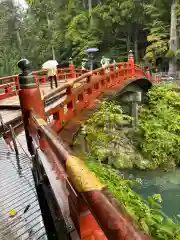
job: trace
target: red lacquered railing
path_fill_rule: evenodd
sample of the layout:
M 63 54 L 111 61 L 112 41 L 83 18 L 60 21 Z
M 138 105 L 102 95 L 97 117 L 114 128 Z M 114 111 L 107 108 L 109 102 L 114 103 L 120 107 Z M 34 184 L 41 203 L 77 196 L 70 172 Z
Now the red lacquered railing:
M 120 69 L 118 70 L 119 77 L 123 76 L 125 80 L 126 79 L 132 79 L 140 74 L 142 76 L 143 73 L 146 78 L 151 78 L 147 74 L 143 72 L 143 71 L 139 66 L 135 65 L 132 67 L 128 62 L 126 63 L 121 63 L 114 65 L 110 65 L 105 68 L 103 68 L 97 69 L 92 71 L 93 75 L 97 75 L 102 73 L 104 71 L 108 79 L 109 73 L 110 70 L 112 73 L 112 68 Z M 19 88 L 19 79 L 17 75 L 13 76 L 11 76 L 0 78 L 0 83 L 3 85 L 0 85 L 0 100 L 4 99 L 8 97 L 16 94 Z M 79 79 L 79 77 L 83 75 L 83 79 L 87 78 L 86 77 L 86 74 L 91 71 L 79 69 L 75 69 L 73 65 L 72 64 L 69 68 L 59 69 L 58 70 L 57 76 L 57 80 L 60 81 L 67 83 L 69 81 L 73 79 Z M 39 84 L 43 84 L 47 83 L 48 79 L 47 70 L 42 70 L 33 72 L 31 73 L 34 75 L 36 80 Z M 153 82 L 157 83 L 157 78 L 156 81 L 153 77 Z
M 123 205 L 116 200 L 108 190 L 105 185 L 101 183 L 91 171 L 87 168 L 82 160 L 74 156 L 71 151 L 59 138 L 52 130 L 46 121 L 32 111 L 29 120 L 29 131 L 35 143 L 38 147 L 36 164 L 38 165 L 39 160 L 45 171 L 49 180 L 49 183 L 56 199 L 56 214 L 58 215 L 62 214 L 64 219 L 73 221 L 74 225 L 82 240 L 89 239 L 105 240 L 109 239 L 116 240 L 151 240 L 151 238 L 139 230 L 132 218 L 127 213 Z M 42 157 L 40 150 L 45 154 L 46 158 Z
M 5 99 L 16 94 L 17 94 L 19 87 L 19 79 L 18 75 L 13 75 L 15 76 L 9 76 L 0 78 L 0 100 Z M 80 68 L 75 70 L 73 65 L 68 68 L 58 69 L 57 78 L 58 81 L 68 82 L 67 81 L 75 78 L 83 73 Z M 32 72 L 36 80 L 39 84 L 44 84 L 48 82 L 48 79 L 47 70 L 39 70 L 41 71 L 36 71 Z
M 55 97 L 59 96 L 58 99 L 57 104 L 46 108 L 46 113 L 51 119 L 55 119 L 52 122 L 52 129 L 57 132 L 75 115 L 80 112 L 89 105 L 93 104 L 96 98 L 106 91 L 113 89 L 119 89 L 123 86 L 129 83 L 129 81 L 134 81 L 140 79 L 147 79 L 147 75 L 142 71 L 140 67 L 136 66 L 132 69 L 127 63 L 122 63 L 114 65 L 110 65 L 105 68 L 100 68 L 84 74 L 77 78 L 64 84 L 58 88 L 49 93 L 50 94 L 45 95 L 44 100 L 46 101 Z

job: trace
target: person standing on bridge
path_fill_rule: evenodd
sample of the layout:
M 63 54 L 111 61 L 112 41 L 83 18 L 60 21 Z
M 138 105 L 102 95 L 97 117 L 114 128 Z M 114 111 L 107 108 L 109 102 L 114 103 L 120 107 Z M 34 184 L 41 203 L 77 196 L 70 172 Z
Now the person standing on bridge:
M 103 55 L 101 61 L 102 68 L 103 67 L 107 66 L 106 65 L 106 59 Z
M 81 64 L 82 73 L 85 73 L 87 69 L 87 64 L 88 60 L 84 58 L 83 57 Z
M 57 78 L 57 68 L 51 68 L 53 69 L 48 69 L 48 78 L 50 82 L 50 86 L 52 90 L 53 88 L 53 80 L 55 84 L 56 89 L 58 87 Z
M 54 79 L 56 89 L 58 87 L 57 78 L 57 70 L 58 62 L 55 60 L 49 60 L 43 64 L 42 67 L 42 68 L 47 70 L 48 79 L 50 82 L 51 89 L 53 89 L 53 81 Z

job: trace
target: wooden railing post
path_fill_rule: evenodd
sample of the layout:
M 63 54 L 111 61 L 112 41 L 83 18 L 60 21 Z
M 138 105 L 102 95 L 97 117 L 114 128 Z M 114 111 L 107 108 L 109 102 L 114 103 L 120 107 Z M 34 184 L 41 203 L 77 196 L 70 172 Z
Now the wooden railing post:
M 39 87 L 35 78 L 30 71 L 30 65 L 28 60 L 27 59 L 23 59 L 19 61 L 18 66 L 22 71 L 22 72 L 19 76 L 19 87 L 20 85 L 19 97 L 22 114 L 24 127 L 26 135 L 27 142 L 28 148 L 31 154 L 34 154 L 32 144 L 32 140 L 29 134 L 28 128 L 30 112 L 32 109 L 41 116 L 41 118 L 45 119 L 44 104 L 44 103 L 41 99 L 41 95 Z
M 20 89 L 19 81 L 19 77 L 18 74 L 15 78 L 15 81 L 16 91 Z
M 132 74 L 133 76 L 135 72 L 135 68 L 134 57 L 132 50 L 130 50 L 129 53 L 128 58 L 128 62 L 129 66 L 132 70 Z
M 70 58 L 69 61 L 69 68 L 71 75 L 70 73 L 71 78 L 76 78 L 76 74 L 75 67 L 73 63 L 72 58 Z
M 147 75 L 148 80 L 151 80 L 151 76 L 149 68 L 146 73 Z
M 71 184 L 71 192 L 76 192 L 76 200 L 74 206 L 77 210 L 77 214 L 80 213 L 78 220 L 79 222 L 80 231 L 81 239 L 85 240 L 90 239 L 99 239 L 104 240 L 108 239 L 115 240 L 151 240 L 151 237 L 148 236 L 138 228 L 133 220 L 127 213 L 123 205 L 116 200 L 103 183 L 90 171 L 82 160 L 73 155 L 69 148 L 61 140 L 50 128 L 45 122 L 43 125 L 43 118 L 40 122 L 40 117 L 32 113 L 31 117 L 37 128 L 44 136 L 48 145 L 45 152 L 46 157 L 50 156 L 49 150 L 54 154 L 58 161 L 49 161 L 50 163 L 49 169 L 52 169 L 56 174 L 56 179 L 61 179 L 61 172 L 62 166 L 66 171 L 66 182 Z M 52 167 L 56 164 L 55 168 Z M 42 146 L 44 150 L 44 146 Z

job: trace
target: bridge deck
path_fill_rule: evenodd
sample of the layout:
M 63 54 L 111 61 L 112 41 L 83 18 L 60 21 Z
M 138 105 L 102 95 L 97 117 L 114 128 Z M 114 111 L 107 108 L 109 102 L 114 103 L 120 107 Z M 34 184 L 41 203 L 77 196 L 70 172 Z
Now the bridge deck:
M 8 99 L 0 100 L 0 114 L 2 117 L 4 123 L 6 124 L 15 119 L 21 117 L 21 111 L 19 110 L 20 108 L 19 98 L 17 94 L 16 96 L 12 96 L 7 98 Z M 49 85 L 50 84 L 44 84 L 40 86 L 42 87 L 41 88 L 44 92 L 44 94 L 47 94 L 52 91 Z M 59 85 L 59 87 L 61 83 L 62 84 L 65 82 L 60 82 Z M 1 128 L 1 124 L 0 122 L 0 126 Z
M 1 109 L 11 107 L 11 108 L 20 107 L 19 99 L 18 95 L 14 95 L 16 96 L 12 96 L 2 100 L 0 100 L 0 107 Z M 51 90 L 50 86 L 47 82 L 47 84 L 42 84 L 41 86 L 41 90 L 45 91 L 44 92 L 44 94 L 46 94 L 50 92 Z M 65 83 L 63 82 L 59 82 L 59 86 L 60 86 Z
M 30 160 L 26 154 L 20 153 L 19 158 L 19 165 L 15 153 L 8 150 L 8 148 L 4 140 L 0 137 L 0 148 L 1 152 L 0 159 L 0 240 L 22 240 L 31 239 L 36 240 L 38 239 L 43 240 L 47 239 L 39 205 L 37 198 L 30 166 Z M 12 209 L 16 210 L 17 213 L 14 217 L 10 217 L 9 214 Z
M 6 124 L 13 120 L 17 118 L 17 119 L 21 117 L 21 113 L 19 99 L 18 95 L 14 96 L 13 96 L 6 98 L 8 99 L 0 100 L 0 115 L 2 116 L 3 120 L 4 123 Z M 46 106 L 45 111 L 47 111 L 52 108 L 55 107 L 65 100 L 66 96 L 59 98 L 56 99 L 56 102 L 53 102 L 47 105 Z M 45 95 L 52 91 L 49 84 L 42 84 L 41 86 L 41 90 L 43 90 Z M 75 84 L 74 87 L 75 88 L 76 88 L 80 87 L 83 82 L 83 80 L 80 82 Z M 66 82 L 62 81 L 59 81 L 58 83 L 58 87 L 62 86 Z M 1 122 L 0 124 L 0 130 L 1 128 Z M 66 92 L 64 89 L 64 93 Z M 63 93 L 62 91 L 61 93 Z

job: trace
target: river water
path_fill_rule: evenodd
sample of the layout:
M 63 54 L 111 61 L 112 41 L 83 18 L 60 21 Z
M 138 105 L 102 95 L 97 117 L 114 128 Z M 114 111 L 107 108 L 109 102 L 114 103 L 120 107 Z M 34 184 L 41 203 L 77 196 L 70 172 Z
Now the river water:
M 136 180 L 136 182 L 140 182 L 135 186 L 134 190 L 139 194 L 146 200 L 149 195 L 157 194 L 161 194 L 161 195 L 163 199 L 162 205 L 164 213 L 170 217 L 175 218 L 173 217 L 180 213 L 180 169 L 177 169 L 170 172 L 166 172 L 158 170 L 154 171 L 149 171 L 147 172 L 135 170 L 124 172 L 124 175 L 125 179 L 129 179 Z

